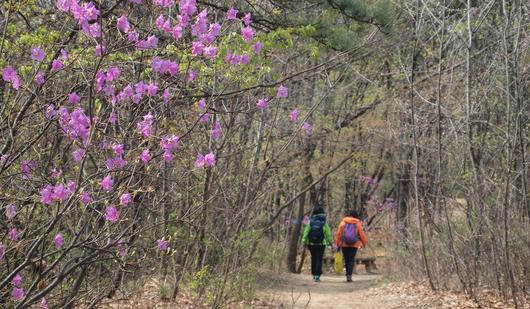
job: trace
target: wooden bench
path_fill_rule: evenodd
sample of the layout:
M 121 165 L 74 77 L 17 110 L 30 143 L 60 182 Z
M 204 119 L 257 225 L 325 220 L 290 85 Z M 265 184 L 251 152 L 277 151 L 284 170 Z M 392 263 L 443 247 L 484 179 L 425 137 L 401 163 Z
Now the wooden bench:
M 375 252 L 369 249 L 366 249 L 359 252 L 355 260 L 353 273 L 357 274 L 357 264 L 364 264 L 367 274 L 374 274 L 378 269 L 375 263 L 376 259 Z M 324 257 L 324 263 L 325 267 L 330 271 L 328 272 L 334 272 L 334 264 L 335 258 L 333 253 L 332 255 L 328 255 Z

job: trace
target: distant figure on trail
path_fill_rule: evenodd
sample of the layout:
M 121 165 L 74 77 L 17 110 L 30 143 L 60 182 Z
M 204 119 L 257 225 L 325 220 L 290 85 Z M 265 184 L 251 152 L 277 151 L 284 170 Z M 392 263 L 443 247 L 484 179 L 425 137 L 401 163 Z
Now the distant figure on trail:
M 337 232 L 335 242 L 338 249 L 342 250 L 345 262 L 346 270 L 346 276 L 347 282 L 352 282 L 352 276 L 355 260 L 356 251 L 366 246 L 367 242 L 359 215 L 354 209 L 347 216 L 342 219 Z
M 331 231 L 329 226 L 323 208 L 320 206 L 316 206 L 313 210 L 309 223 L 305 227 L 302 239 L 302 244 L 307 245 L 311 254 L 311 270 L 314 282 L 320 282 L 320 277 L 322 273 L 323 256 L 324 256 L 325 247 L 331 245 L 333 241 Z

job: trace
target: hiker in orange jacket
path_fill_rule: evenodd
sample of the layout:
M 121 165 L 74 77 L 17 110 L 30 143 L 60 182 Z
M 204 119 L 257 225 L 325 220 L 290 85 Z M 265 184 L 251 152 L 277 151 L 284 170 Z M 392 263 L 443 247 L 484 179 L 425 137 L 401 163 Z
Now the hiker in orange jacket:
M 353 267 L 355 262 L 355 257 L 357 250 L 366 246 L 367 242 L 363 229 L 362 223 L 356 210 L 352 210 L 347 216 L 343 218 L 338 228 L 335 239 L 336 246 L 342 251 L 345 261 L 347 282 L 352 282 Z

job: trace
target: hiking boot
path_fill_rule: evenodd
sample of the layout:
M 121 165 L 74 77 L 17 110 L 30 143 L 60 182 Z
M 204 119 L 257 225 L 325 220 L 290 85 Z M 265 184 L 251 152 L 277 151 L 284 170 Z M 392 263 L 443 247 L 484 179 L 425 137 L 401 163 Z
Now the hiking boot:
M 314 278 L 314 282 L 320 282 L 320 276 L 315 276 Z
M 352 282 L 352 276 L 346 276 L 347 282 Z

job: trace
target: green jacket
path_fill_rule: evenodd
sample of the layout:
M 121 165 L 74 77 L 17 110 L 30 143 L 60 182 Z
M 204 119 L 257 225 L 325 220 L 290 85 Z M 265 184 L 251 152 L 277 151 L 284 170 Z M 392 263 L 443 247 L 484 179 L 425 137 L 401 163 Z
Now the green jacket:
M 311 228 L 310 224 L 307 224 L 304 229 L 302 239 L 302 244 L 305 245 L 330 245 L 333 243 L 331 230 L 326 219 L 326 221 L 323 227 L 324 238 L 322 242 L 320 243 L 313 243 L 309 242 L 308 237 Z M 325 214 L 317 214 L 316 216 L 312 216 L 311 218 L 319 216 L 324 218 L 325 220 L 326 218 Z

